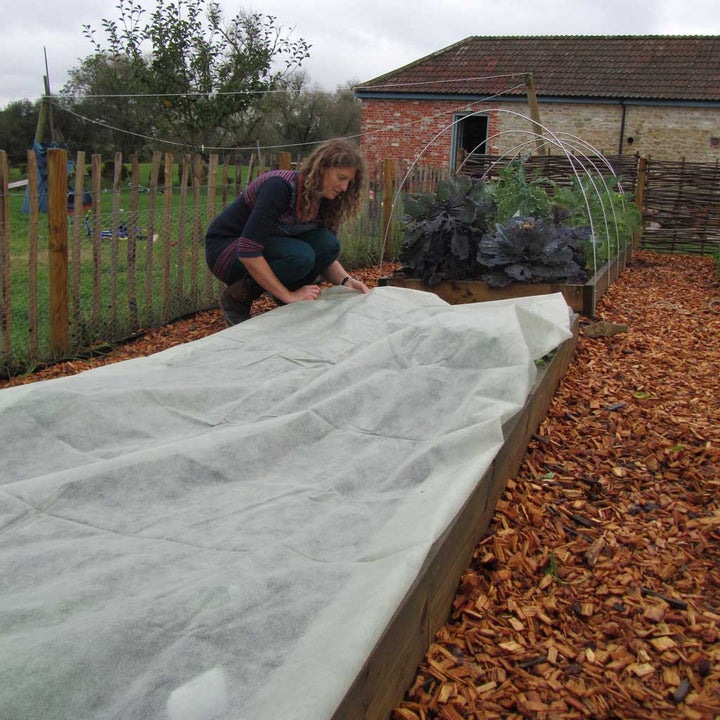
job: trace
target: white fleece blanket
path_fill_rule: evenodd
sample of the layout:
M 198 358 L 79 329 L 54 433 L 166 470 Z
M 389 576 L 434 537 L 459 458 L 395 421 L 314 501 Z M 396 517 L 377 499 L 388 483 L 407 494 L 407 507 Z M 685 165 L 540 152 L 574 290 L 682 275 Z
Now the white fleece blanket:
M 0 705 L 3 720 L 112 720 L 321 719 L 331 716 L 417 574 L 430 548 L 455 516 L 503 443 L 501 425 L 522 408 L 534 381 L 537 360 L 571 336 L 568 307 L 560 294 L 452 307 L 430 293 L 386 287 L 364 296 L 340 287 L 327 291 L 317 300 L 283 307 L 210 337 L 143 358 L 110 365 L 74 376 L 0 391 Z

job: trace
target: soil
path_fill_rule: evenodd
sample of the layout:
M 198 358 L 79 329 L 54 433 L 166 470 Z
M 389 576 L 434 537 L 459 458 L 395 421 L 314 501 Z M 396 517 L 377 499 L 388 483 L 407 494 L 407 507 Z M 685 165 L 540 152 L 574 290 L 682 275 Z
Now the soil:
M 681 718 L 708 720 L 720 717 L 720 295 L 714 262 L 708 257 L 669 255 L 640 251 L 599 302 L 595 318 L 580 318 L 579 345 L 545 418 L 533 438 L 518 476 L 509 480 L 490 527 L 461 578 L 449 621 L 436 635 L 405 698 L 393 711 L 394 720 L 459 719 L 496 720 L 635 719 Z M 219 309 L 152 330 L 100 357 L 58 364 L 0 384 L 4 387 L 76 373 L 100 365 L 145 355 L 219 331 L 226 326 Z M 377 284 L 378 268 L 357 273 L 369 286 Z M 253 315 L 273 309 L 274 302 L 263 298 L 253 306 Z M 614 328 L 613 332 L 597 332 L 598 322 Z

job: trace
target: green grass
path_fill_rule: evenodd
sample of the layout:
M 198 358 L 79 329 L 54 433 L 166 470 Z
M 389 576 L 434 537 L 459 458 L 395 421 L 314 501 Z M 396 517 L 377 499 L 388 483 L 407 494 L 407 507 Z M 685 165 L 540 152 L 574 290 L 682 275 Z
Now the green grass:
M 209 218 L 221 209 L 222 189 L 218 187 L 218 198 L 214 210 L 208 207 L 206 195 L 201 198 L 199 229 L 194 231 L 194 209 L 191 195 L 186 199 L 185 219 L 181 220 L 181 202 L 179 194 L 173 193 L 168 225 L 165 221 L 165 195 L 157 195 L 153 233 L 148 237 L 150 195 L 141 192 L 138 197 L 138 220 L 141 236 L 136 242 L 134 287 L 137 300 L 137 319 L 133 318 L 128 297 L 128 241 L 124 239 L 101 239 L 98 258 L 93 238 L 89 237 L 82 215 L 69 218 L 69 270 L 68 291 L 71 320 L 70 354 L 81 352 L 94 345 L 122 340 L 140 329 L 159 325 L 173 318 L 214 304 L 217 284 L 212 282 L 207 293 L 203 240 Z M 10 355 L 2 357 L 0 369 L 8 373 L 18 372 L 39 361 L 58 359 L 49 344 L 49 264 L 47 215 L 39 215 L 37 265 L 37 353 L 31 352 L 30 323 L 30 239 L 29 216 L 21 214 L 24 192 L 10 192 Z M 113 231 L 113 194 L 109 193 L 101 196 L 101 230 Z M 78 311 L 73 297 L 75 230 L 76 221 L 79 227 L 78 244 L 81 259 L 79 275 L 80 287 Z M 117 224 L 129 224 L 130 190 L 122 189 Z M 97 267 L 100 273 L 100 306 L 94 306 L 94 280 Z M 152 299 L 149 305 L 146 301 L 148 282 L 152 288 Z M 193 264 L 199 288 L 192 288 Z M 152 260 L 149 276 L 146 269 L 149 254 Z M 166 281 L 169 286 L 167 298 L 163 294 Z M 229 200 L 234 197 L 234 189 L 230 188 Z M 180 243 L 181 226 L 184 238 Z M 165 247 L 167 238 L 172 245 Z
M 128 245 L 125 239 L 102 239 L 97 264 L 101 277 L 99 310 L 94 310 L 96 262 L 94 239 L 88 236 L 83 215 L 69 218 L 69 264 L 68 299 L 71 320 L 69 358 L 84 354 L 94 347 L 102 347 L 125 339 L 140 330 L 158 326 L 172 319 L 216 304 L 220 284 L 212 278 L 208 287 L 203 240 L 208 223 L 223 206 L 223 193 L 228 204 L 235 198 L 234 170 L 231 166 L 225 190 L 217 183 L 215 208 L 208 207 L 206 186 L 201 193 L 199 229 L 194 228 L 194 210 L 192 189 L 186 196 L 185 220 L 181 222 L 181 203 L 176 174 L 170 209 L 170 231 L 165 228 L 165 194 L 156 195 L 154 225 L 150 232 L 150 193 L 138 193 L 138 227 L 143 237 L 136 241 L 134 288 L 137 300 L 137 318 L 133 317 L 128 298 Z M 30 319 L 29 217 L 21 212 L 25 190 L 10 190 L 10 330 L 11 354 L 0 357 L 0 373 L 15 374 L 31 369 L 36 363 L 60 359 L 50 345 L 48 228 L 46 214 L 39 215 L 37 266 L 37 353 L 31 350 Z M 372 213 L 367 209 L 340 229 L 342 263 L 349 271 L 380 263 L 380 219 L 377 206 Z M 114 225 L 112 184 L 103 180 L 100 221 L 102 230 L 111 231 Z M 79 308 L 75 310 L 73 267 L 75 240 L 74 222 L 79 226 L 80 270 Z M 118 224 L 130 224 L 130 191 L 126 181 L 119 194 Z M 141 165 L 140 186 L 149 180 L 150 165 Z M 399 245 L 398 233 L 394 232 L 395 256 Z M 148 283 L 151 289 L 152 302 L 146 303 Z M 193 286 L 193 257 L 195 262 L 197 284 Z M 146 269 L 149 254 L 151 258 L 151 271 L 148 277 Z M 166 280 L 169 284 L 169 293 L 165 299 L 164 288 Z M 182 226 L 185 239 L 178 241 Z M 166 248 L 166 237 L 173 243 Z M 93 229 L 93 216 L 88 219 Z

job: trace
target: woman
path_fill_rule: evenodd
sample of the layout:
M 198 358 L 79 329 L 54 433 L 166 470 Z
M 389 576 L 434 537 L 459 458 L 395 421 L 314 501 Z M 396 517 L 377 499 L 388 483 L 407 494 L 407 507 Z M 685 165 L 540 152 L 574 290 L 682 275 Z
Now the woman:
M 348 274 L 338 260 L 340 246 L 336 233 L 341 221 L 357 212 L 364 178 L 362 158 L 354 145 L 340 138 L 321 143 L 302 164 L 300 171 L 269 171 L 251 182 L 239 198 L 225 209 L 211 224 L 206 235 L 206 260 L 213 274 L 227 285 L 220 298 L 220 306 L 230 326 L 248 319 L 252 302 L 266 291 L 282 304 L 316 299 L 321 291 L 315 280 L 320 275 L 329 282 L 364 293 L 370 292 L 366 285 Z

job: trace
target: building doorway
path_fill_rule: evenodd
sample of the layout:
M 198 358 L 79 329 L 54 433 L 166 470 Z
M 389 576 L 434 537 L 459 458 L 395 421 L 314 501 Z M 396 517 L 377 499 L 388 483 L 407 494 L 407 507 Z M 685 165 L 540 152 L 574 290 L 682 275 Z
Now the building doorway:
M 453 138 L 451 154 L 451 167 L 455 169 L 461 164 L 467 155 L 471 153 L 480 154 L 487 154 L 488 119 L 487 115 L 470 115 L 456 114 L 453 118 L 454 122 L 453 129 Z

